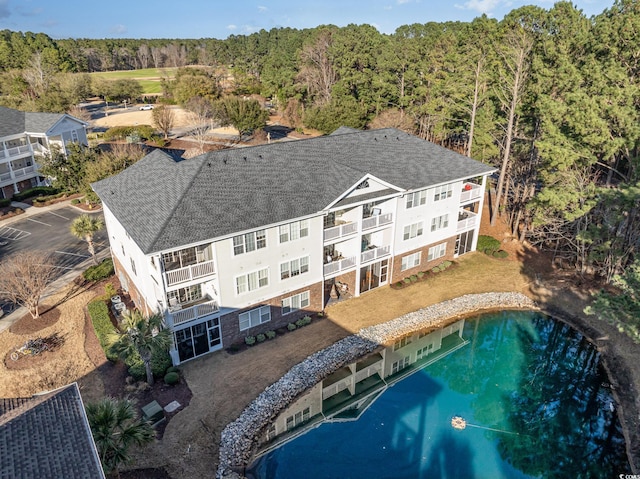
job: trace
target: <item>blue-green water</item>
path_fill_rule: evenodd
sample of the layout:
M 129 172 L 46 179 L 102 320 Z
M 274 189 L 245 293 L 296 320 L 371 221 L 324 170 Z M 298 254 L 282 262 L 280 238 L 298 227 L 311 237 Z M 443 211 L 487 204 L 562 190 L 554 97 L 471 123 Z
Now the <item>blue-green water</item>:
M 630 473 L 624 442 L 607 378 L 599 364 L 599 354 L 580 334 L 564 324 L 534 312 L 505 312 L 466 320 L 463 334 L 468 344 L 440 360 L 408 376 L 387 389 L 356 421 L 323 423 L 258 459 L 245 474 L 250 478 L 341 478 L 393 479 L 406 478 L 517 478 L 540 477 L 577 478 L 611 478 Z M 454 429 L 450 423 L 453 416 L 462 416 L 468 424 L 464 430 Z

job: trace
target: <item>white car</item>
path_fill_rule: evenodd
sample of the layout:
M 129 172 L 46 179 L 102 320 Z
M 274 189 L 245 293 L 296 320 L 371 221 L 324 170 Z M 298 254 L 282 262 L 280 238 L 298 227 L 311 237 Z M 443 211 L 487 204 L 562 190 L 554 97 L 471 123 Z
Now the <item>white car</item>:
M 147 104 L 140 107 L 139 110 L 153 110 L 154 106 L 150 104 Z

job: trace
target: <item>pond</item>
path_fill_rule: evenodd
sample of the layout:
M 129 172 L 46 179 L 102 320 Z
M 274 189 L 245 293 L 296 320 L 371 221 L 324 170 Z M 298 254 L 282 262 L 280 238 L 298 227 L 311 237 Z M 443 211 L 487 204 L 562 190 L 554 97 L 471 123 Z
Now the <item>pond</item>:
M 249 478 L 361 478 L 514 477 L 617 477 L 630 471 L 614 400 L 597 351 L 584 337 L 567 325 L 536 312 L 508 311 L 459 321 L 445 328 L 426 334 L 419 332 L 398 340 L 395 344 L 337 371 L 306 393 L 280 415 L 264 434 L 259 457 L 244 474 Z

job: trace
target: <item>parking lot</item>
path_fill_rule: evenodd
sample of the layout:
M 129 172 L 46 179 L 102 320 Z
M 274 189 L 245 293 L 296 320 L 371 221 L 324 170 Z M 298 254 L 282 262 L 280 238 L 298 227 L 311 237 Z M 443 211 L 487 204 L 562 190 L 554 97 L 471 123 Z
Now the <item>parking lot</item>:
M 43 212 L 6 224 L 0 223 L 0 243 L 8 243 L 0 246 L 0 261 L 13 254 L 24 251 L 41 251 L 51 254 L 59 271 L 58 277 L 72 269 L 84 261 L 90 258 L 85 241 L 77 238 L 70 233 L 70 226 L 73 220 L 83 213 L 72 206 L 62 208 Z M 103 230 L 95 234 L 94 239 L 97 254 L 108 247 L 107 232 Z M 102 213 L 91 213 L 101 217 Z

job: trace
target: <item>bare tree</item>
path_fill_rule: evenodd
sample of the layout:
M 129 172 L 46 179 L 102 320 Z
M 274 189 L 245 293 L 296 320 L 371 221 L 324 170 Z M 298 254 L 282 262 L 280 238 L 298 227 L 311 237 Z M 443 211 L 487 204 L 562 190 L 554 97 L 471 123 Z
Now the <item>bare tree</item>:
M 171 129 L 173 128 L 175 121 L 175 112 L 169 107 L 165 105 L 161 105 L 153 110 L 152 115 L 153 121 L 155 126 L 163 132 L 165 141 L 167 139 Z
M 324 30 L 319 35 L 314 43 L 304 47 L 300 54 L 302 66 L 298 78 L 302 82 L 307 84 L 310 92 L 318 106 L 324 105 L 330 102 L 331 98 L 331 89 L 338 79 L 338 75 L 333 67 L 331 60 L 329 56 L 329 52 L 332 42 L 332 35 L 330 31 Z
M 199 152 L 200 154 L 204 153 L 207 136 L 212 126 L 213 110 L 211 102 L 202 97 L 193 97 L 188 102 L 186 107 L 189 111 L 188 117 L 191 125 L 191 134 L 196 140 L 199 146 Z
M 149 68 L 150 63 L 151 59 L 151 50 L 147 44 L 141 44 L 137 51 L 137 56 L 140 68 L 144 69 Z
M 34 251 L 18 253 L 9 257 L 0 264 L 0 293 L 15 303 L 27 308 L 33 318 L 39 317 L 39 304 L 45 290 L 51 283 L 54 277 L 55 264 L 47 254 Z

